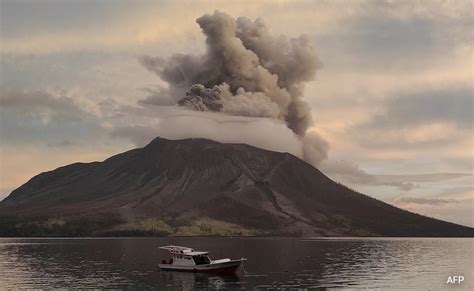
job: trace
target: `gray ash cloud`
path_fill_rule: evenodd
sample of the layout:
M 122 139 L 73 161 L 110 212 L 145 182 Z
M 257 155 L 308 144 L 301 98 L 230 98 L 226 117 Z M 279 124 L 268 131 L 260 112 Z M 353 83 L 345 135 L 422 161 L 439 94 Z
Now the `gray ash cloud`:
M 207 50 L 203 55 L 175 54 L 168 58 L 142 56 L 139 61 L 149 70 L 156 74 L 169 85 L 167 94 L 178 96 L 177 104 L 191 110 L 220 112 L 242 116 L 270 118 L 283 120 L 291 130 L 304 141 L 312 141 L 304 147 L 305 151 L 314 153 L 310 156 L 317 156 L 315 164 L 327 156 L 327 143 L 320 138 L 305 138 L 307 129 L 312 125 L 311 107 L 302 99 L 304 84 L 314 79 L 320 64 L 315 51 L 307 36 L 302 35 L 295 38 L 271 34 L 269 30 L 262 19 L 251 20 L 244 17 L 234 18 L 222 12 L 216 11 L 212 14 L 207 14 L 195 20 L 206 37 Z

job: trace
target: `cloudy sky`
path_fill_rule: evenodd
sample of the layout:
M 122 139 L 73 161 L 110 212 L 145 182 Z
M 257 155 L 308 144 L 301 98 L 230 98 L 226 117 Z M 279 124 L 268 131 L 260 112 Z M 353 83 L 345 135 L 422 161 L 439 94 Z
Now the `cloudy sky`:
M 291 152 L 294 140 L 288 139 L 285 129 L 266 120 L 240 119 L 230 116 L 216 118 L 211 114 L 190 113 L 174 106 L 155 106 L 150 101 L 161 93 L 167 85 L 138 61 L 143 55 L 167 58 L 174 53 L 200 54 L 206 50 L 205 39 L 195 19 L 218 9 L 234 17 L 262 18 L 274 35 L 298 36 L 304 33 L 316 49 L 321 65 L 315 80 L 306 84 L 303 97 L 311 106 L 314 124 L 310 131 L 317 132 L 329 145 L 328 158 L 319 165 L 326 174 L 358 191 L 412 211 L 474 227 L 474 184 L 473 93 L 473 2 L 469 1 L 270 1 L 14 1 L 0 0 L 0 200 L 35 175 L 72 162 L 102 160 L 111 155 L 145 144 L 156 135 L 178 138 L 196 135 L 234 142 L 250 140 L 256 145 L 271 149 Z M 270 126 L 272 137 L 263 136 Z

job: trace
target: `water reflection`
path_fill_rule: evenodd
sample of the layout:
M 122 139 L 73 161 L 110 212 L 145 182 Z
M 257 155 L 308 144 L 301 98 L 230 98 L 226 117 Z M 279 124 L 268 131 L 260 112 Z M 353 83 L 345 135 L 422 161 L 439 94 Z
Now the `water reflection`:
M 473 239 L 297 239 L 275 238 L 137 238 L 131 239 L 0 239 L 0 288 L 131 288 L 148 289 L 152 288 L 189 290 L 196 289 L 243 289 L 341 287 L 393 289 L 421 288 L 426 289 L 445 289 L 448 275 L 462 275 L 466 277 L 462 287 L 471 288 L 474 268 Z M 214 275 L 159 271 L 157 265 L 166 254 L 157 247 L 169 244 L 184 245 L 210 251 L 213 258 L 231 257 L 236 258 L 245 257 L 250 258 L 236 276 L 222 277 Z
M 239 276 L 220 276 L 208 274 L 193 273 L 181 272 L 160 272 L 158 276 L 159 276 L 161 284 L 167 287 L 182 290 L 206 289 L 210 288 L 219 289 L 240 288 L 241 282 Z

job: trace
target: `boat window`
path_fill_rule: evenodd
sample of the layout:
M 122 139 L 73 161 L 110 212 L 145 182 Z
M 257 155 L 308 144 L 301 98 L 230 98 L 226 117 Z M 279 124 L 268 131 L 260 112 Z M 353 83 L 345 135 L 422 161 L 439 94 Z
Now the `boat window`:
M 196 255 L 198 256 L 193 256 L 193 259 L 196 264 L 197 265 L 210 264 L 210 258 L 209 260 L 208 256 L 204 255 Z

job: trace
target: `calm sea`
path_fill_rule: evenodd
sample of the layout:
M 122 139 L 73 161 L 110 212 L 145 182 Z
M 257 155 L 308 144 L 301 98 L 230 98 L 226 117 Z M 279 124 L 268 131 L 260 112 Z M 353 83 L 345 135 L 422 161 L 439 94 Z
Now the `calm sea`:
M 369 239 L 363 238 L 351 239 L 287 238 L 148 238 L 4 239 L 0 238 L 0 289 L 9 288 L 100 288 L 180 290 L 205 289 L 273 289 L 286 290 L 320 288 L 359 288 L 404 290 L 409 289 L 474 289 L 474 239 Z M 211 257 L 215 259 L 225 257 L 238 258 L 247 256 L 248 260 L 235 276 L 229 277 L 189 273 L 159 272 L 157 264 L 168 255 L 157 247 L 169 244 L 189 246 L 199 250 L 211 251 Z M 448 276 L 464 276 L 462 284 L 447 284 Z

